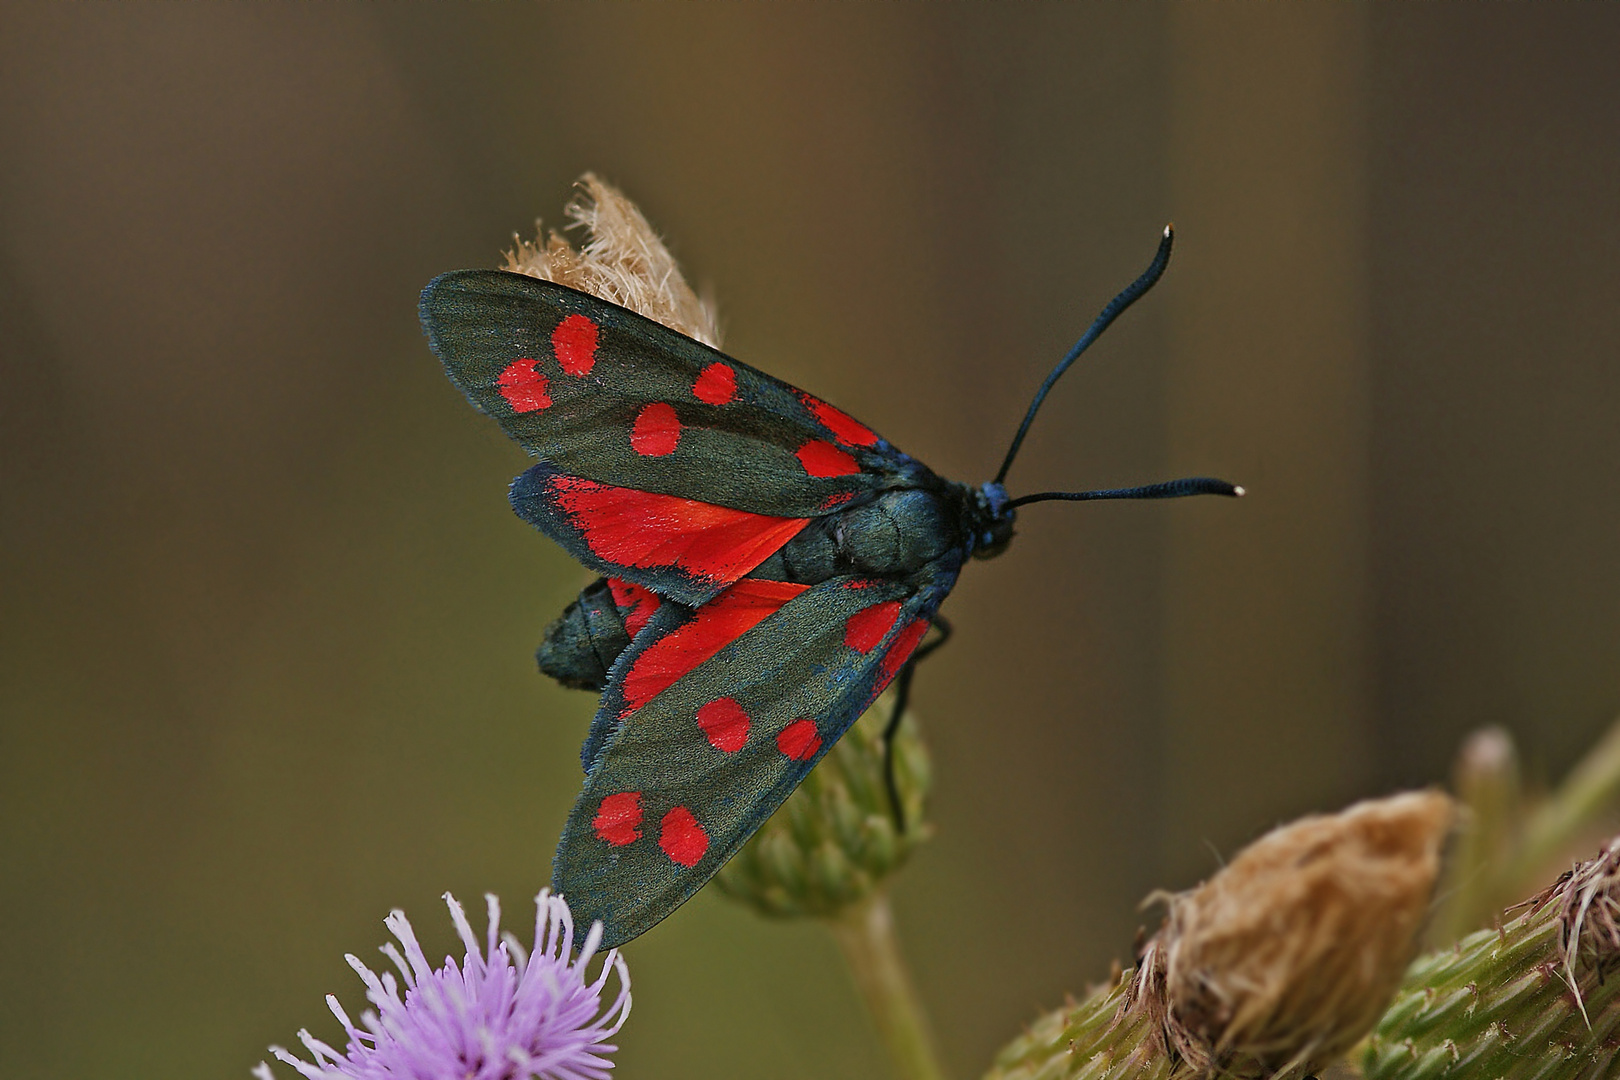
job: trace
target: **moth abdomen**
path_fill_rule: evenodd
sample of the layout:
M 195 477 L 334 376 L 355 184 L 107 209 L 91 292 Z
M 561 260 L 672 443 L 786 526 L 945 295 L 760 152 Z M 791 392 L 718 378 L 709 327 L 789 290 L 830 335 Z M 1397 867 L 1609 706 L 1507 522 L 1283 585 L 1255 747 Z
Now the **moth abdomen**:
M 648 590 L 616 578 L 599 578 L 584 589 L 546 629 L 535 658 L 541 671 L 566 687 L 600 692 L 606 686 L 612 665 L 656 609 L 660 600 Z

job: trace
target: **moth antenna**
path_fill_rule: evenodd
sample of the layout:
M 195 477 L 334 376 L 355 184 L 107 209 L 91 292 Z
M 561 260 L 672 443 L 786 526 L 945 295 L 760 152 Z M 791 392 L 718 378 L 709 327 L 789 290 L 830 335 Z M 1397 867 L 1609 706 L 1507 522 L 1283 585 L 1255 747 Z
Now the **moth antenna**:
M 1134 487 L 1076 492 L 1044 492 L 1013 499 L 1007 505 L 1009 509 L 1035 502 L 1059 500 L 1064 501 L 1084 501 L 1130 499 L 1154 499 L 1175 498 L 1198 495 L 1218 495 L 1230 497 L 1241 497 L 1246 493 L 1244 488 L 1219 479 L 1204 477 L 1192 477 Z
M 1118 316 L 1156 284 L 1166 268 L 1170 256 L 1173 239 L 1173 228 L 1167 224 L 1153 260 L 1141 275 L 1108 303 L 1079 340 L 1055 367 L 1038 389 L 1008 450 L 994 481 L 997 485 L 1003 482 L 1042 402 L 1055 383 L 1078 358 L 1108 327 Z

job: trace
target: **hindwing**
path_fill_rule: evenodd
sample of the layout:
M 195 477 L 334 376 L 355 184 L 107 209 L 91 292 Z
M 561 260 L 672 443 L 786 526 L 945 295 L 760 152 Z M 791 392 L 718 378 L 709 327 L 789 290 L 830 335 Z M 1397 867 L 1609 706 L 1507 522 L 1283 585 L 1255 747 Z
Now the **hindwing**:
M 691 606 L 702 605 L 765 560 L 801 530 L 811 519 L 764 515 L 677 496 L 620 487 L 557 472 L 544 461 L 515 479 L 509 496 L 515 511 L 557 542 L 589 568 L 647 588 Z

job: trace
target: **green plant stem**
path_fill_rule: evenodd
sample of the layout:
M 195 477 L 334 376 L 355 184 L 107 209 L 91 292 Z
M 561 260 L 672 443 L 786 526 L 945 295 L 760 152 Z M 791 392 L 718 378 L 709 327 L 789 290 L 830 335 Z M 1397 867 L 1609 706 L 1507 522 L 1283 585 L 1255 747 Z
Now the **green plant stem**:
M 1525 824 L 1522 841 L 1507 875 L 1507 895 L 1509 900 L 1516 899 L 1513 891 L 1529 889 L 1544 874 L 1550 860 L 1561 855 L 1587 831 L 1592 830 L 1620 797 L 1620 722 L 1617 722 L 1582 759 L 1553 794 L 1531 814 Z
M 850 908 L 829 923 L 876 1025 L 900 1080 L 944 1080 L 925 1011 L 915 991 L 900 952 L 886 893 L 880 890 L 869 899 Z

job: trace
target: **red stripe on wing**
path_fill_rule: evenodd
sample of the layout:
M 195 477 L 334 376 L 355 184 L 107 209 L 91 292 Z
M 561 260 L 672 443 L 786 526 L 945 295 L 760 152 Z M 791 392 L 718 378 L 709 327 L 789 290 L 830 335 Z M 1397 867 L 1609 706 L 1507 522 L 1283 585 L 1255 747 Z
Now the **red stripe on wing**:
M 745 578 L 696 611 L 692 619 L 645 649 L 635 660 L 623 681 L 624 715 L 628 715 L 745 633 L 810 586 Z
M 816 418 L 844 443 L 871 448 L 882 440 L 874 432 L 845 413 L 803 391 L 799 391 L 799 397 Z
M 859 652 L 867 653 L 877 646 L 893 627 L 901 611 L 901 604 L 897 601 L 886 601 L 860 610 L 847 619 L 844 640 L 846 646 Z
M 567 513 L 593 554 L 609 562 L 642 569 L 676 567 L 698 578 L 731 583 L 752 570 L 799 532 L 810 519 L 761 515 L 684 498 L 613 486 L 575 477 L 555 475 L 547 482 L 556 504 Z
M 931 625 L 927 620 L 916 618 L 909 621 L 900 631 L 885 651 L 879 665 L 879 676 L 872 689 L 869 704 L 884 691 L 915 650 Z
M 623 615 L 626 632 L 631 639 L 638 635 L 660 605 L 659 597 L 646 588 L 618 578 L 608 578 L 608 584 L 613 600 Z

